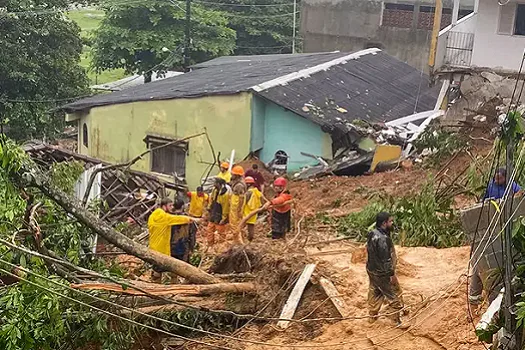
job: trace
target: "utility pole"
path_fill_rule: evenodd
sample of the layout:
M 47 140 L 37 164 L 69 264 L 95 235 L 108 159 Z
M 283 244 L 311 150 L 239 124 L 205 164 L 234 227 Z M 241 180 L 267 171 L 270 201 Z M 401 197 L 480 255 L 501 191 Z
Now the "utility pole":
M 430 75 L 432 78 L 434 72 L 436 57 L 437 45 L 439 34 L 441 27 L 441 23 L 442 13 L 443 7 L 442 0 L 436 0 L 435 6 L 434 19 L 432 34 L 431 41 L 431 45 L 429 55 L 429 60 L 428 64 L 430 69 Z
M 293 24 L 292 43 L 292 53 L 295 54 L 296 52 L 296 20 L 297 4 L 297 0 L 294 0 L 293 7 Z
M 185 12 L 186 16 L 185 21 L 185 32 L 184 55 L 184 61 L 183 63 L 184 67 L 184 71 L 187 72 L 189 71 L 190 59 L 191 34 L 191 0 L 186 0 L 186 8 Z

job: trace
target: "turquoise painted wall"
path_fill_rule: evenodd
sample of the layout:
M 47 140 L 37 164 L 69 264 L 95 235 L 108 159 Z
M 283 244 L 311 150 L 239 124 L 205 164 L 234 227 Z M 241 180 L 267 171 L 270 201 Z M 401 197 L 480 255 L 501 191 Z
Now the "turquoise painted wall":
M 306 165 L 314 165 L 318 162 L 312 158 L 301 155 L 301 152 L 309 153 L 315 155 L 319 155 L 329 159 L 332 159 L 332 143 L 331 136 L 321 130 L 320 126 L 267 100 L 254 96 L 253 100 L 256 100 L 252 106 L 257 108 L 252 109 L 253 120 L 252 137 L 256 124 L 255 119 L 260 123 L 260 115 L 264 112 L 264 145 L 259 155 L 261 160 L 266 163 L 273 159 L 276 151 L 281 150 L 285 151 L 289 155 L 288 169 L 291 173 L 299 170 Z

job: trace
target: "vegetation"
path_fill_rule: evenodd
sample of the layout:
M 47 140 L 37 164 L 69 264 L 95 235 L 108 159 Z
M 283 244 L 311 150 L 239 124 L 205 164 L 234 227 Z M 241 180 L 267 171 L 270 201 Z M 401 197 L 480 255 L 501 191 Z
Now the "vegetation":
M 96 30 L 93 45 L 93 67 L 100 70 L 123 68 L 128 73 L 136 73 L 150 75 L 151 71 L 161 72 L 171 68 L 180 69 L 183 64 L 183 56 L 185 21 L 185 10 L 176 3 L 164 1 L 152 0 L 115 4 L 113 0 L 107 0 L 102 5 L 106 12 L 106 16 L 103 20 L 100 27 Z M 235 32 L 227 27 L 228 21 L 225 13 L 217 10 L 211 10 L 206 6 L 196 4 L 192 5 L 192 37 L 191 62 L 200 62 L 217 56 L 231 54 L 235 46 Z
M 467 143 L 456 133 L 447 130 L 438 123 L 434 123 L 428 126 L 413 143 L 416 149 L 420 152 L 427 150 L 431 153 L 427 160 L 427 163 L 434 166 L 440 164 L 445 159 L 449 158 L 454 154 L 467 146 Z
M 118 80 L 124 78 L 126 75 L 124 69 L 117 69 L 100 71 L 98 72 L 92 68 L 92 44 L 93 34 L 96 29 L 98 29 L 105 15 L 104 11 L 93 8 L 86 9 L 82 9 L 75 9 L 67 13 L 68 18 L 75 22 L 81 29 L 81 37 L 84 44 L 81 56 L 80 64 L 86 71 L 91 84 L 101 84 Z
M 10 136 L 19 139 L 52 137 L 61 132 L 65 123 L 63 116 L 52 110 L 68 101 L 87 93 L 88 80 L 84 71 L 79 65 L 82 46 L 79 27 L 75 23 L 67 20 L 58 10 L 68 7 L 70 2 L 63 0 L 49 0 L 44 3 L 36 0 L 21 1 L 15 0 L 8 0 L 2 2 L 2 8 L 7 9 L 8 13 L 2 13 L 0 44 L 2 48 L 0 55 L 0 120 Z M 49 12 L 37 15 L 30 11 L 36 9 Z
M 360 211 L 341 218 L 336 223 L 339 233 L 360 241 L 366 241 L 367 234 L 374 225 L 377 213 L 381 211 L 387 211 L 395 217 L 396 232 L 393 238 L 396 243 L 405 246 L 432 246 L 440 248 L 458 246 L 466 242 L 461 228 L 459 218 L 452 208 L 453 197 L 445 197 L 441 199 L 436 199 L 434 185 L 429 181 L 419 193 L 399 198 L 388 196 L 377 197 Z

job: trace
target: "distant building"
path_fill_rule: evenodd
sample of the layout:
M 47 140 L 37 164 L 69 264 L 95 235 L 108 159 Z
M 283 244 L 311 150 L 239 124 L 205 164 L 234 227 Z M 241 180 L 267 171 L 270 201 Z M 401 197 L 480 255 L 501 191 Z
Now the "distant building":
M 278 154 L 286 154 L 288 160 L 287 169 L 292 172 L 317 162 L 311 155 L 332 159 L 337 152 L 352 146 L 361 138 L 352 123 L 357 119 L 373 123 L 393 121 L 416 113 L 435 109 L 440 87 L 428 88 L 428 76 L 376 48 L 350 54 L 339 52 L 307 54 L 223 57 L 196 65 L 189 73 L 116 92 L 83 99 L 64 106 L 68 121 L 76 121 L 79 129 L 78 152 L 112 163 L 125 162 L 151 148 L 207 130 L 215 151 L 226 159 L 234 148 L 238 159 L 243 159 L 251 153 L 256 154 L 266 164 Z M 173 175 L 186 180 L 191 189 L 196 187 L 214 159 L 209 144 L 204 136 L 157 150 L 145 155 L 132 169 L 156 174 L 173 180 Z
M 515 0 L 476 0 L 474 12 L 443 29 L 439 34 L 436 52 L 436 61 L 434 69 L 437 73 L 455 71 L 463 71 L 467 68 L 480 69 L 489 69 L 502 72 L 513 72 L 518 71 L 524 54 L 525 44 L 525 4 Z
M 387 1 L 369 0 L 303 0 L 301 14 L 301 32 L 304 42 L 304 52 L 315 52 L 339 50 L 344 51 L 355 51 L 373 47 L 379 48 L 391 55 L 419 69 L 428 70 L 428 57 L 431 38 L 431 32 L 434 20 L 435 0 L 391 0 Z M 444 8 L 442 18 L 442 29 L 452 23 L 453 0 L 444 0 Z M 474 8 L 474 0 L 461 0 L 460 18 L 472 12 Z

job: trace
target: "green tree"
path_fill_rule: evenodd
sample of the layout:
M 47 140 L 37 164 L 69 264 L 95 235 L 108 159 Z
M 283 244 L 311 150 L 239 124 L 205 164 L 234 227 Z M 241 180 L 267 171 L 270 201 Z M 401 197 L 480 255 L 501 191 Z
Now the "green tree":
M 82 44 L 79 34 L 80 30 L 78 26 L 66 18 L 61 11 L 67 8 L 69 1 L 63 0 L 2 0 L 0 4 L 0 46 L 0 114 L 1 122 L 8 125 L 8 135 L 18 139 L 52 137 L 62 131 L 65 123 L 63 115 L 52 110 L 68 101 L 73 97 L 87 94 L 88 82 L 84 70 L 78 65 L 82 48 Z
M 95 32 L 93 50 L 93 67 L 99 70 L 123 68 L 129 73 L 144 73 L 152 71 L 161 72 L 170 68 L 181 69 L 183 62 L 183 56 L 185 21 L 184 3 L 177 1 L 144 0 L 140 2 L 132 2 L 125 4 L 108 1 L 102 5 L 106 11 L 106 15 L 99 29 Z M 228 21 L 225 13 L 217 10 L 210 10 L 196 3 L 192 6 L 191 27 L 191 62 L 201 62 L 222 55 L 231 54 L 235 47 L 235 32 L 227 27 Z
M 292 48 L 294 21 L 294 14 L 296 21 L 296 32 L 299 25 L 299 14 L 294 12 L 293 0 L 217 0 L 208 0 L 214 2 L 213 7 L 229 12 L 229 27 L 233 29 L 237 34 L 235 55 L 243 55 L 292 53 Z M 296 51 L 300 51 L 300 43 L 298 38 L 296 38 Z M 296 2 L 296 12 L 300 7 L 300 1 Z

